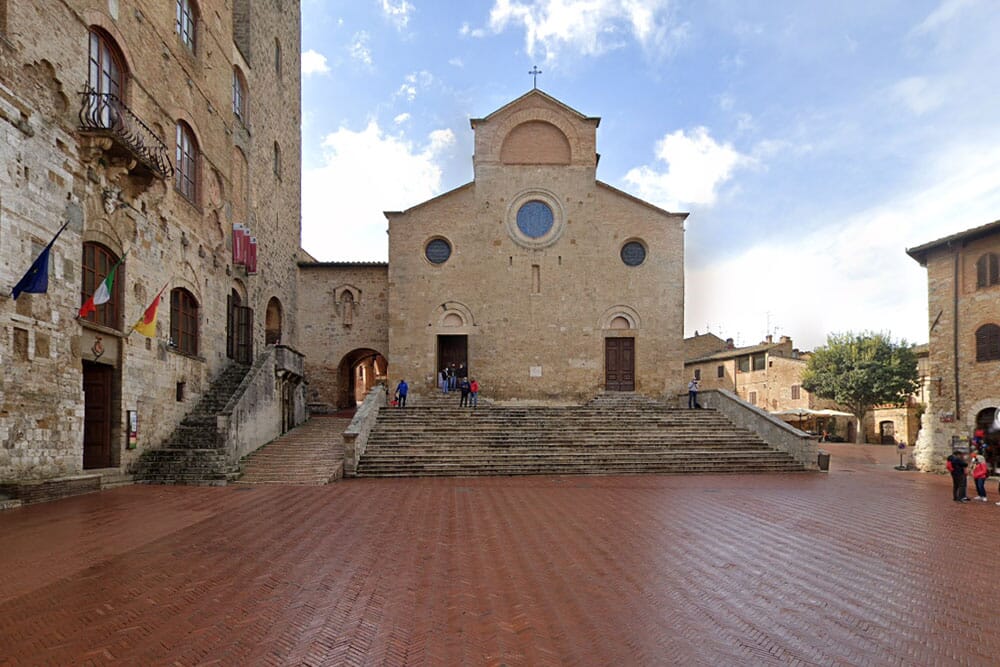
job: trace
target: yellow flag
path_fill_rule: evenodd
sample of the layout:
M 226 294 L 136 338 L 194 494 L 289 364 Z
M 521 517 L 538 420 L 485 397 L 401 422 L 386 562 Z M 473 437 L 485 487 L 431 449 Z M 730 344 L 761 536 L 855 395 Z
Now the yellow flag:
M 142 316 L 133 327 L 134 331 L 151 338 L 155 337 L 156 333 L 156 323 L 158 307 L 161 300 L 163 290 L 162 288 Z

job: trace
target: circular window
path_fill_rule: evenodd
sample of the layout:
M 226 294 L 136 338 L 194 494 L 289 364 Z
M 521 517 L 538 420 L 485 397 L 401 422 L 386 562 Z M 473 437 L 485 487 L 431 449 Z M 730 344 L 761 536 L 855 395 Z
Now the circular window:
M 442 264 L 449 259 L 452 251 L 451 245 L 446 240 L 438 238 L 428 242 L 425 248 L 425 256 L 432 264 Z
M 621 250 L 621 258 L 624 263 L 629 266 L 639 266 L 645 261 L 646 255 L 646 249 L 644 245 L 637 241 L 630 241 L 623 246 Z
M 535 239 L 543 237 L 552 229 L 554 222 L 553 210 L 544 202 L 537 200 L 531 200 L 522 205 L 518 210 L 516 218 L 517 226 L 521 233 L 530 238 Z

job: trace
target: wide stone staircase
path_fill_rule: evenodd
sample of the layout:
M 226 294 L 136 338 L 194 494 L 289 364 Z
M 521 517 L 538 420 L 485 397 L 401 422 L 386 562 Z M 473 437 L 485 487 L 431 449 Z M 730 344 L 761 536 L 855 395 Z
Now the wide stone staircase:
M 249 365 L 231 364 L 219 375 L 193 410 L 183 419 L 162 448 L 145 451 L 139 461 L 135 476 L 136 483 L 212 485 L 224 485 L 238 476 L 238 467 L 229 463 L 222 441 L 222 435 L 217 428 L 217 418 L 233 397 L 249 370 Z
M 322 485 L 343 477 L 343 432 L 349 425 L 352 419 L 323 415 L 314 415 L 308 421 L 255 451 L 242 460 L 240 467 L 242 473 L 236 483 L 243 484 L 267 484 Z
M 358 477 L 458 476 L 551 474 L 728 473 L 797 472 L 805 468 L 786 453 L 772 449 L 754 433 L 736 427 L 717 411 L 677 409 L 637 395 L 608 393 L 582 406 L 558 407 L 481 406 L 475 410 L 442 405 L 437 399 L 404 409 L 382 408 L 358 466 Z

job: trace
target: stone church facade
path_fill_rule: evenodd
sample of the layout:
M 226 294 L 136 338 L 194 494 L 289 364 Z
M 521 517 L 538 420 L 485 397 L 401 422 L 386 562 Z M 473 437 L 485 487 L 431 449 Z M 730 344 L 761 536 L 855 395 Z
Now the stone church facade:
M 274 343 L 295 345 L 298 337 L 296 276 L 300 234 L 300 20 L 298 3 L 270 0 L 69 0 L 62 2 L 0 2 L 0 354 L 0 485 L 27 480 L 57 480 L 110 472 L 129 473 L 144 450 L 161 445 L 226 366 L 253 363 Z M 48 292 L 11 298 L 11 289 L 64 223 L 69 223 L 51 248 Z M 120 259 L 110 301 L 88 317 L 77 318 L 78 308 Z M 165 285 L 154 338 L 146 338 L 129 330 Z M 281 390 L 273 376 L 259 398 L 265 415 Z M 258 422 L 250 439 L 270 438 L 276 426 Z
M 586 116 L 539 90 L 533 90 L 487 116 L 470 121 L 475 134 L 474 181 L 404 211 L 388 212 L 389 260 L 385 267 L 369 267 L 368 289 L 358 289 L 350 325 L 344 322 L 343 294 L 361 278 L 355 265 L 301 263 L 300 291 L 311 293 L 317 307 L 301 314 L 304 329 L 351 329 L 352 340 L 306 342 L 307 369 L 314 403 L 343 406 L 346 393 L 337 383 L 356 379 L 340 367 L 356 349 L 373 349 L 388 361 L 388 383 L 406 379 L 417 394 L 435 391 L 438 371 L 445 365 L 463 366 L 481 383 L 484 396 L 500 400 L 571 402 L 585 400 L 602 391 L 632 391 L 654 397 L 672 396 L 683 390 L 684 222 L 687 214 L 670 213 L 597 180 L 596 132 L 600 119 Z

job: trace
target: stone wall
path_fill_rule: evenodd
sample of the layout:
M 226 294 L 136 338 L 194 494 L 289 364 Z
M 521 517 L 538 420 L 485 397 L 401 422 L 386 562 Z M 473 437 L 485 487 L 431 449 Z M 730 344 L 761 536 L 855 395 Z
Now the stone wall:
M 588 399 L 605 388 L 605 337 L 627 337 L 635 339 L 635 390 L 659 398 L 683 389 L 683 329 L 684 265 L 683 214 L 670 214 L 595 180 L 597 119 L 584 117 L 536 90 L 484 119 L 472 120 L 476 132 L 475 181 L 402 213 L 389 213 L 389 353 L 391 384 L 405 376 L 417 394 L 432 390 L 436 383 L 438 335 L 466 335 L 470 369 L 488 398 L 545 400 Z M 518 235 L 514 220 L 519 204 L 532 199 L 544 200 L 556 214 L 552 235 L 537 242 Z M 523 123 L 546 123 L 545 130 L 533 125 L 527 134 L 548 137 L 532 156 L 520 142 L 507 155 L 519 164 L 502 163 L 504 139 Z M 640 266 L 627 266 L 620 257 L 621 248 L 630 240 L 639 240 L 646 248 L 646 259 Z M 428 241 L 445 238 L 453 250 L 446 262 L 433 265 L 424 255 Z M 564 159 L 553 138 L 558 130 L 570 147 L 569 164 L 551 164 Z
M 315 411 L 328 411 L 351 406 L 353 398 L 349 392 L 351 366 L 365 356 L 376 353 L 388 358 L 388 280 L 386 264 L 366 264 L 302 262 L 299 266 L 299 296 L 301 311 L 299 315 L 302 332 L 300 348 L 306 356 L 305 365 L 308 382 L 308 401 Z
M 974 432 L 977 413 L 987 408 L 1000 406 L 1000 361 L 976 362 L 975 331 L 986 323 L 1000 324 L 1000 285 L 977 289 L 976 262 L 986 252 L 1000 253 L 1000 228 L 991 233 L 960 238 L 927 250 L 929 350 L 928 367 L 929 404 L 914 454 L 915 463 L 922 470 L 941 471 L 956 441 L 962 443 Z
M 284 315 L 282 341 L 295 344 L 296 257 L 299 241 L 299 16 L 298 3 L 249 2 L 254 59 L 248 62 L 233 44 L 232 11 L 223 0 L 202 1 L 193 52 L 174 34 L 175 4 L 159 0 L 7 3 L 8 18 L 0 49 L 0 225 L 0 361 L 6 369 L 0 382 L 0 480 L 47 479 L 81 473 L 84 423 L 83 361 L 114 368 L 109 410 L 112 416 L 111 468 L 130 469 L 143 449 L 158 446 L 226 364 L 227 294 L 235 288 L 256 313 L 253 331 L 256 349 L 263 349 L 265 307 L 272 297 L 280 301 Z M 182 120 L 192 127 L 200 148 L 197 203 L 193 204 L 176 192 L 173 179 L 146 174 L 116 142 L 79 133 L 80 92 L 87 83 L 88 29 L 98 27 L 120 48 L 128 74 L 122 100 L 166 145 L 168 158 L 174 162 L 176 121 Z M 121 323 L 110 329 L 80 322 L 82 244 L 98 241 L 118 256 L 128 253 L 116 277 L 122 291 Z M 198 302 L 199 347 L 196 355 L 180 354 L 170 342 L 170 288 L 186 288 Z M 53 246 L 48 293 L 10 299 L 10 290 L 65 220 L 70 224 Z M 246 222 L 259 242 L 259 272 L 253 276 L 232 262 L 232 223 Z M 164 284 L 168 285 L 154 340 L 127 333 Z M 248 82 L 250 109 L 245 123 L 232 112 L 233 65 L 240 65 Z M 125 449 L 125 418 L 129 410 L 138 411 L 138 449 Z M 276 38 L 283 44 L 284 63 L 279 76 L 273 59 Z M 234 176 L 245 165 L 245 184 L 234 188 Z M 283 161 L 276 171 L 273 158 L 276 141 Z M 178 400 L 178 383 L 184 383 L 183 400 Z

